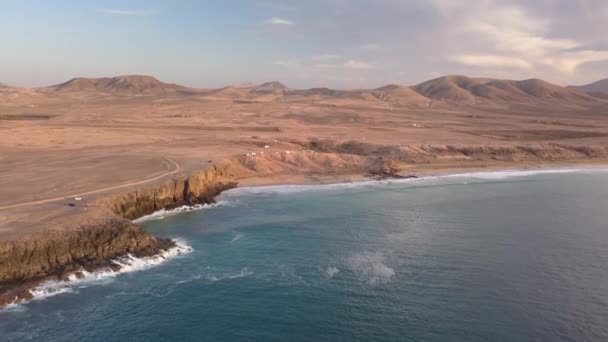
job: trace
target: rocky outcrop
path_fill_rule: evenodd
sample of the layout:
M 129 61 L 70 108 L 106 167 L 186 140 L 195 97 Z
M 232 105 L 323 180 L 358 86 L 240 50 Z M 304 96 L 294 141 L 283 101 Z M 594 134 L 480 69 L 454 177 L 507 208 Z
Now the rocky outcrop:
M 201 171 L 185 179 L 172 179 L 158 186 L 134 191 L 106 198 L 99 201 L 100 205 L 109 209 L 118 216 L 132 220 L 152 213 L 161 209 L 169 209 L 184 205 L 209 204 L 215 202 L 215 197 L 225 190 L 235 187 L 237 183 L 233 181 L 227 165 L 218 167 L 214 166 L 206 170 Z
M 0 307 L 16 300 L 31 299 L 31 293 L 27 290 L 43 281 L 64 279 L 69 275 L 85 270 L 89 272 L 102 267 L 117 267 L 111 261 L 126 254 L 130 254 L 136 257 L 145 257 L 155 255 L 175 246 L 174 242 L 168 239 L 158 238 L 146 233 L 139 227 L 133 224 L 129 220 L 118 218 L 110 218 L 106 222 L 98 223 L 94 225 L 84 225 L 70 230 L 56 230 L 40 232 L 16 241 L 4 242 L 0 244 Z
M 155 187 L 141 189 L 99 200 L 99 205 L 110 210 L 106 221 L 75 227 L 67 227 L 39 232 L 19 239 L 0 243 L 0 307 L 13 302 L 30 299 L 32 295 L 29 290 L 44 281 L 51 280 L 62 280 L 73 274 L 77 275 L 84 270 L 89 272 L 101 268 L 117 268 L 117 264 L 112 261 L 128 254 L 135 257 L 145 257 L 157 255 L 175 246 L 175 241 L 155 237 L 147 233 L 130 221 L 161 209 L 168 209 L 183 205 L 206 204 L 214 202 L 216 196 L 224 190 L 234 187 L 236 183 L 232 179 L 227 167 L 212 167 L 183 179 L 174 179 Z

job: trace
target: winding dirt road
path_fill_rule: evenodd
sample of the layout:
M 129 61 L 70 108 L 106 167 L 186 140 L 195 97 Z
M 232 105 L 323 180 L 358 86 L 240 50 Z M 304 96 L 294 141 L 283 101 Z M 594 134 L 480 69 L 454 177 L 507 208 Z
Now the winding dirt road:
M 174 166 L 173 170 L 157 175 L 148 178 L 132 181 L 122 184 L 90 191 L 56 197 L 33 201 L 25 202 L 3 206 L 0 206 L 0 210 L 14 209 L 15 208 L 44 204 L 76 197 L 81 197 L 104 192 L 128 187 L 147 183 L 178 173 L 181 169 L 180 165 L 176 162 L 167 158 L 163 159 Z

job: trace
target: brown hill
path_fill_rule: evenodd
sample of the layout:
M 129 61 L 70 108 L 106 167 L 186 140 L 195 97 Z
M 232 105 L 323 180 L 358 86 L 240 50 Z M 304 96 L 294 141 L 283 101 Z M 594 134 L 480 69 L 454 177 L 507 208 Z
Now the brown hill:
M 125 75 L 108 78 L 75 78 L 67 82 L 42 89 L 44 91 L 65 93 L 84 92 L 95 92 L 132 95 L 150 95 L 169 94 L 181 92 L 187 92 L 191 89 L 174 84 L 170 84 L 162 82 L 151 76 L 137 75 Z
M 204 96 L 219 99 L 233 100 L 238 99 L 246 99 L 251 98 L 251 94 L 247 88 L 239 88 L 231 86 L 226 87 L 210 91 Z
M 464 76 L 446 76 L 424 82 L 413 87 L 414 90 L 423 96 L 433 99 L 438 100 L 462 103 L 471 103 L 475 102 L 475 97 L 468 89 L 475 85 L 480 84 L 476 81 Z
M 580 86 L 570 86 L 569 88 L 584 92 L 592 96 L 606 99 L 608 96 L 608 78 L 606 78 L 592 83 Z
M 395 85 L 388 85 L 373 90 L 372 94 L 381 100 L 393 104 L 403 106 L 428 106 L 432 100 L 418 93 L 410 87 Z
M 287 95 L 309 97 L 307 96 L 318 97 L 329 97 L 340 96 L 347 92 L 345 91 L 335 90 L 324 87 L 318 88 L 303 89 L 293 90 L 287 91 Z
M 507 102 L 526 103 L 543 101 L 587 103 L 597 101 L 592 97 L 576 90 L 552 84 L 539 79 L 532 79 L 520 81 L 483 79 L 476 79 L 463 76 L 446 76 L 419 84 L 413 88 L 420 94 L 433 99 L 457 103 L 472 104 L 478 102 L 489 103 L 493 101 L 502 103 Z
M 256 95 L 260 95 L 275 94 L 279 95 L 284 93 L 289 90 L 286 86 L 279 82 L 275 81 L 271 82 L 264 83 L 260 85 L 254 86 L 250 88 L 250 93 Z

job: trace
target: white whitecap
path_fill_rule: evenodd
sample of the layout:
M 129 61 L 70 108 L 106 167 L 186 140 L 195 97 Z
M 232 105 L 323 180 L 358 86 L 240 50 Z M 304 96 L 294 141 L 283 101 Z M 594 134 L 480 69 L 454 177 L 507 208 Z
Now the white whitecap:
M 205 277 L 208 281 L 212 282 L 216 282 L 229 279 L 237 279 L 249 276 L 254 274 L 254 272 L 248 269 L 250 268 L 247 267 L 243 267 L 239 272 L 235 273 L 225 273 L 221 275 L 216 275 L 210 274 Z
M 21 312 L 26 311 L 27 307 L 19 302 L 17 297 L 12 303 L 6 305 L 1 308 L 0 309 L 0 313 Z
M 116 271 L 108 267 L 92 272 L 81 270 L 79 275 L 73 274 L 69 275 L 67 281 L 47 281 L 29 290 L 33 297 L 33 300 L 41 300 L 58 295 L 68 293 L 77 293 L 77 289 L 93 285 L 100 285 L 108 282 L 117 275 L 144 270 L 159 265 L 168 260 L 191 252 L 193 250 L 184 240 L 176 239 L 175 246 L 157 255 L 148 257 L 139 258 L 129 254 L 123 257 L 117 258 L 111 262 L 120 267 Z
M 340 272 L 341 271 L 337 268 L 333 266 L 329 266 L 325 268 L 324 273 L 325 277 L 328 279 L 330 279 Z
M 235 236 L 230 240 L 230 243 L 233 243 L 237 241 L 242 238 L 242 234 L 236 233 L 235 232 Z
M 599 168 L 590 167 L 586 168 L 566 168 L 550 169 L 516 170 L 486 171 L 423 176 L 415 178 L 374 180 L 326 184 L 298 185 L 249 186 L 236 188 L 225 191 L 219 197 L 223 199 L 232 199 L 244 195 L 285 194 L 313 191 L 329 191 L 337 189 L 345 189 L 367 187 L 373 187 L 392 184 L 416 184 L 421 183 L 426 184 L 434 181 L 455 179 L 492 180 L 506 179 L 519 177 L 543 175 L 554 174 L 579 173 L 603 173 L 608 172 L 608 168 Z
M 346 263 L 349 268 L 357 277 L 360 281 L 365 282 L 371 285 L 374 285 L 388 282 L 396 274 L 394 270 L 385 264 L 385 256 L 378 252 L 362 252 L 350 256 L 346 259 Z
M 184 213 L 192 212 L 207 209 L 228 205 L 228 201 L 221 201 L 211 204 L 198 204 L 191 206 L 186 205 L 172 209 L 168 210 L 162 209 L 151 214 L 143 216 L 139 218 L 132 221 L 134 223 L 140 223 L 148 221 L 161 220 L 167 217 L 178 215 Z

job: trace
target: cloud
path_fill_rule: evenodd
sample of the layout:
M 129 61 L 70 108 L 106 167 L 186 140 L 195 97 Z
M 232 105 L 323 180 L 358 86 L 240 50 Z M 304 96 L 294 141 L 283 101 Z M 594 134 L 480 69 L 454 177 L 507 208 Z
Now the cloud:
M 545 59 L 545 63 L 554 65 L 562 71 L 567 73 L 572 74 L 577 71 L 578 67 L 586 63 L 595 62 L 608 61 L 608 51 L 583 50 L 581 51 L 565 52 L 556 59 L 549 57 Z
M 289 68 L 293 68 L 301 66 L 301 65 L 300 61 L 294 59 L 290 59 L 288 60 L 279 60 L 274 62 L 274 64 L 282 67 Z
M 130 16 L 149 16 L 155 13 L 154 12 L 154 11 L 150 9 L 97 9 L 98 14 L 99 13 L 111 15 Z
M 264 22 L 265 24 L 270 25 L 294 25 L 294 22 L 291 21 L 283 18 L 277 17 L 272 17 Z
M 367 44 L 361 45 L 360 47 L 365 50 L 375 51 L 380 49 L 382 47 L 380 44 L 374 43 L 369 43 Z
M 465 6 L 461 1 L 451 0 L 432 0 L 433 5 L 446 22 L 447 26 L 458 27 L 458 29 L 444 31 L 445 39 L 457 43 L 447 47 L 450 60 L 464 65 L 482 68 L 502 69 L 545 70 L 549 69 L 560 75 L 571 75 L 577 71 L 578 67 L 586 63 L 608 60 L 608 51 L 583 48 L 583 41 L 555 35 L 555 19 L 547 15 L 532 14 L 530 8 L 504 1 L 488 0 L 480 0 L 477 6 Z
M 362 70 L 367 70 L 376 69 L 376 66 L 368 62 L 352 59 L 343 59 L 339 56 L 334 54 L 325 54 L 321 55 L 315 55 L 308 58 L 300 58 L 277 60 L 272 64 L 287 68 L 297 68 L 314 70 L 323 69 L 339 69 Z
M 321 55 L 316 55 L 311 57 L 311 60 L 316 61 L 326 61 L 335 60 L 339 58 L 339 56 L 335 54 L 319 54 Z
M 452 60 L 463 64 L 472 66 L 491 67 L 501 67 L 523 69 L 530 69 L 533 67 L 532 64 L 520 58 L 496 55 L 461 55 L 457 56 L 452 56 Z
M 376 67 L 372 64 L 366 62 L 354 60 L 348 60 L 342 65 L 344 68 L 351 69 L 364 70 L 375 69 Z

